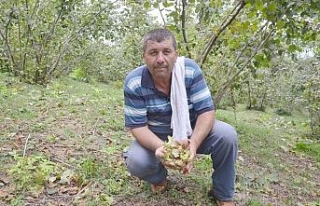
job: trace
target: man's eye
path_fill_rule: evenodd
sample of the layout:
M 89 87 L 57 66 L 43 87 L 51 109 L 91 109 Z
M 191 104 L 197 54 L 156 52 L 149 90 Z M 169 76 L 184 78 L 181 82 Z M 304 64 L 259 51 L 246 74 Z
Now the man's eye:
M 157 52 L 153 51 L 154 52 L 150 52 L 150 55 L 155 56 L 157 55 Z
M 163 52 L 165 55 L 171 54 L 169 53 L 171 52 L 167 50 Z

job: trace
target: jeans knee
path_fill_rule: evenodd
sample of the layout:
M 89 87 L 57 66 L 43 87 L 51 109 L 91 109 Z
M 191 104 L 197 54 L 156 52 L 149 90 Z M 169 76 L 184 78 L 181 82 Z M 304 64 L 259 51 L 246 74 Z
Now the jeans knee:
M 226 130 L 225 136 L 226 142 L 230 143 L 231 144 L 237 144 L 238 142 L 238 135 L 236 131 L 233 127 L 229 126 L 231 127 L 227 132 Z
M 136 158 L 132 157 L 128 157 L 126 160 L 126 165 L 128 170 L 131 175 L 136 176 L 141 178 L 150 174 L 152 174 L 152 172 L 156 170 L 155 168 L 153 169 L 151 165 L 150 165 L 146 162 Z
M 221 139 L 224 143 L 229 144 L 236 144 L 238 141 L 238 136 L 236 131 L 234 127 L 227 123 L 219 120 L 216 120 L 214 126 L 213 132 L 212 135 L 221 141 Z

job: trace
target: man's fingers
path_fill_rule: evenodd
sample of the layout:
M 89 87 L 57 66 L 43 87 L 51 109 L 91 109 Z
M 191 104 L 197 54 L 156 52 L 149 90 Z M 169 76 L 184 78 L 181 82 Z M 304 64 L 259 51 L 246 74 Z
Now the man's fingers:
M 177 143 L 181 145 L 185 148 L 188 148 L 190 141 L 188 138 L 183 138 L 185 139 L 176 140 Z
M 193 167 L 193 163 L 191 162 L 190 162 L 186 165 L 187 166 L 183 168 L 183 174 L 189 174 L 191 171 Z

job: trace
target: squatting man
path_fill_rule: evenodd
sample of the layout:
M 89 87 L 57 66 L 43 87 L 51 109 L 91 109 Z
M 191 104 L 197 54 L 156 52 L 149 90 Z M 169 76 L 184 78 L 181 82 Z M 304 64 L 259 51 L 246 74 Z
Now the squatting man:
M 133 135 L 134 139 L 124 155 L 127 168 L 131 175 L 135 176 L 149 183 L 153 192 L 164 192 L 167 188 L 167 177 L 170 164 L 164 160 L 165 149 L 164 144 L 171 136 L 189 152 L 189 159 L 182 169 L 182 173 L 191 173 L 197 153 L 211 155 L 213 169 L 212 178 L 212 187 L 208 193 L 219 205 L 230 206 L 236 205 L 233 200 L 235 191 L 235 178 L 236 174 L 235 167 L 238 149 L 237 133 L 233 127 L 226 123 L 215 119 L 215 106 L 201 68 L 194 60 L 184 57 L 178 57 L 177 45 L 174 35 L 167 29 L 160 28 L 149 31 L 144 37 L 142 46 L 144 65 L 134 69 L 126 75 L 124 87 L 125 117 L 125 125 Z M 187 113 L 187 119 L 180 117 Z M 180 136 L 175 135 L 175 130 Z M 185 135 L 180 133 L 186 131 Z

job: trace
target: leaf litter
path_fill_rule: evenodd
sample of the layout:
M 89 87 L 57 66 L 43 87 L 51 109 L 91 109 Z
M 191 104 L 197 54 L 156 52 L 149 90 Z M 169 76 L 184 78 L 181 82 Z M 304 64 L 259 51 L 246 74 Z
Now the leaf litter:
M 210 176 L 205 176 L 211 173 L 211 165 L 195 167 L 192 174 L 184 176 L 174 171 L 169 171 L 169 179 L 171 183 L 168 191 L 163 194 L 155 195 L 151 194 L 147 184 L 129 175 L 125 168 L 122 152 L 128 145 L 131 139 L 123 127 L 122 105 L 118 103 L 122 93 L 110 94 L 108 92 L 90 93 L 90 88 L 84 89 L 85 91 L 68 90 L 68 88 L 61 85 L 43 91 L 39 97 L 31 96 L 27 93 L 15 94 L 15 102 L 12 106 L 20 109 L 8 109 L 0 117 L 1 122 L 6 122 L 0 125 L 1 137 L 0 152 L 1 150 L 0 160 L 3 168 L 0 172 L 0 204 L 6 205 L 13 201 L 21 200 L 26 205 L 84 205 L 89 204 L 120 205 L 207 205 L 211 202 L 206 196 L 206 192 L 211 184 Z M 287 146 L 283 145 L 277 155 L 283 165 L 273 170 L 272 166 L 260 164 L 259 160 L 241 151 L 237 167 L 238 174 L 237 181 L 236 199 L 239 205 L 247 205 L 250 199 L 259 199 L 263 205 L 273 205 L 289 203 L 294 203 L 303 205 L 319 199 L 320 195 L 320 179 L 319 164 L 305 157 L 292 153 Z M 9 169 L 16 163 L 13 157 L 17 155 L 23 156 L 24 151 L 27 158 L 32 155 L 41 154 L 60 168 L 60 172 L 45 177 L 45 182 L 39 190 L 35 192 L 20 190 L 16 188 L 13 180 L 8 173 Z M 79 172 L 79 160 L 89 160 L 87 156 L 93 156 L 95 160 L 86 167 L 82 165 L 81 172 Z M 201 157 L 197 159 L 200 165 L 207 161 Z M 8 98 L 8 102 L 3 102 L 9 105 L 13 101 Z M 27 136 L 30 135 L 29 142 L 25 145 Z M 29 98 L 29 104 L 25 104 L 24 100 Z M 101 90 L 105 90 L 105 86 L 101 86 Z M 111 107 L 112 110 L 103 108 Z M 33 111 L 32 115 L 27 111 Z

